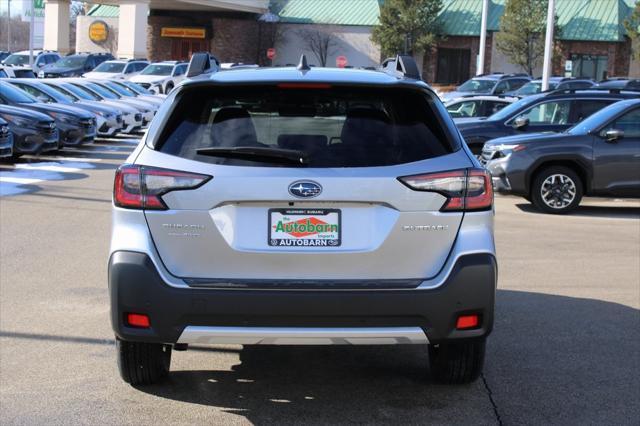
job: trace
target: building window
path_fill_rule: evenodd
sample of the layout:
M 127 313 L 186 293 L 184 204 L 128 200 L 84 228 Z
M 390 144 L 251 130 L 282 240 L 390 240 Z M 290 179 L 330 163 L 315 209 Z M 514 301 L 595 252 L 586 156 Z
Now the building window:
M 454 49 L 438 48 L 437 55 L 436 83 L 443 84 L 459 84 L 469 79 L 470 69 L 470 59 L 471 53 L 469 49 Z
M 572 54 L 571 56 L 572 66 L 572 77 L 590 78 L 599 81 L 605 79 L 608 65 L 608 57 L 604 55 Z

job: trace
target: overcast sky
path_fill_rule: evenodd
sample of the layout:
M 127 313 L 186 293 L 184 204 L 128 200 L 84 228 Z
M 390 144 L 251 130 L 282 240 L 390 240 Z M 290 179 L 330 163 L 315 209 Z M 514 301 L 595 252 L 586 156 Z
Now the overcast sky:
M 24 9 L 29 6 L 29 0 L 10 0 L 11 4 L 11 16 L 17 16 L 22 14 Z M 7 10 L 8 2 L 7 0 L 0 0 L 0 14 L 6 14 Z

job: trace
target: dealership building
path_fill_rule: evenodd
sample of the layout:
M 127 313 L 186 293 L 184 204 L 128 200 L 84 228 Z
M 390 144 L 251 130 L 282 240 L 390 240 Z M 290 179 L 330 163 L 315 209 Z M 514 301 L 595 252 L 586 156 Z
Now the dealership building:
M 330 34 L 331 44 L 326 60 L 327 66 L 334 66 L 339 57 L 350 66 L 376 66 L 381 60 L 380 48 L 370 40 L 371 31 L 379 21 L 380 5 L 384 0 L 105 0 L 96 2 L 85 16 L 79 16 L 76 25 L 76 46 L 69 46 L 69 0 L 45 0 L 45 48 L 67 52 L 108 51 L 121 58 L 147 58 L 151 60 L 187 60 L 194 51 L 211 51 L 223 62 L 238 62 L 280 65 L 296 63 L 300 53 L 306 53 L 311 63 L 320 65 L 321 59 L 310 50 L 306 40 L 318 34 Z M 554 64 L 554 74 L 579 76 L 600 79 L 606 76 L 640 76 L 640 64 L 632 59 L 632 45 L 625 33 L 623 22 L 632 12 L 636 0 L 556 0 L 556 11 L 560 33 L 558 38 L 561 56 Z M 427 82 L 442 84 L 457 84 L 476 74 L 482 0 L 444 0 L 439 18 L 444 37 L 433 49 L 417 58 Z M 506 0 L 490 0 L 484 71 L 522 72 L 496 49 L 496 37 Z M 267 58 L 269 48 L 275 57 Z M 535 70 L 534 75 L 540 75 L 542 70 Z

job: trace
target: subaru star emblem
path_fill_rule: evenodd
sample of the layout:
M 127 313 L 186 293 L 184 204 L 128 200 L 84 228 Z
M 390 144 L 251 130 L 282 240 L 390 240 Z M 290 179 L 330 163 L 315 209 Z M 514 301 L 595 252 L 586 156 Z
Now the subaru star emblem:
M 295 197 L 304 198 L 309 198 L 318 196 L 322 191 L 322 187 L 318 184 L 314 182 L 310 181 L 297 181 L 289 185 L 289 193 Z

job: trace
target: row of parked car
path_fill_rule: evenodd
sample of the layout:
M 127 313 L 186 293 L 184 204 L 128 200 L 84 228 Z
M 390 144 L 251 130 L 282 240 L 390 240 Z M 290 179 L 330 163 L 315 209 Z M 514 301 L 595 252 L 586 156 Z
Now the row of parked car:
M 640 197 L 640 80 L 627 78 L 611 79 L 598 83 L 576 79 L 557 78 L 551 82 L 549 91 L 541 92 L 538 80 L 526 83 L 511 96 L 490 94 L 470 95 L 465 93 L 469 87 L 478 87 L 486 81 L 493 81 L 492 91 L 504 81 L 527 78 L 522 75 L 493 75 L 473 79 L 461 86 L 445 105 L 470 149 L 492 174 L 495 190 L 524 197 L 542 211 L 550 213 L 566 213 L 576 209 L 584 195 L 610 197 Z M 517 93 L 524 89 L 526 93 Z
M 36 154 L 90 143 L 98 136 L 108 137 L 118 134 L 130 134 L 140 131 L 147 126 L 164 100 L 165 95 L 155 95 L 138 84 L 124 80 L 104 80 L 81 78 L 40 79 L 26 78 L 2 78 L 0 82 L 0 158 L 16 158 L 25 154 Z
M 542 92 L 542 79 L 532 79 L 525 74 L 509 74 L 495 73 L 472 78 L 463 84 L 454 91 L 441 94 L 442 99 L 452 117 L 457 118 L 463 118 L 486 117 L 496 112 L 502 108 L 525 97 L 534 95 Z M 573 77 L 562 77 L 556 76 L 550 78 L 548 91 L 586 89 L 594 87 L 600 88 L 640 90 L 640 80 L 626 78 L 610 78 L 598 82 L 588 79 Z
M 2 60 L 0 68 L 0 77 L 9 78 L 60 78 L 81 77 L 103 79 L 116 79 L 129 80 L 140 85 L 155 94 L 165 94 L 172 90 L 185 76 L 188 64 L 180 61 L 166 61 L 151 63 L 145 59 L 138 59 L 120 60 L 107 53 L 81 53 L 62 56 L 53 51 L 37 50 L 33 52 L 33 62 L 30 66 L 30 51 L 24 51 L 12 53 Z

